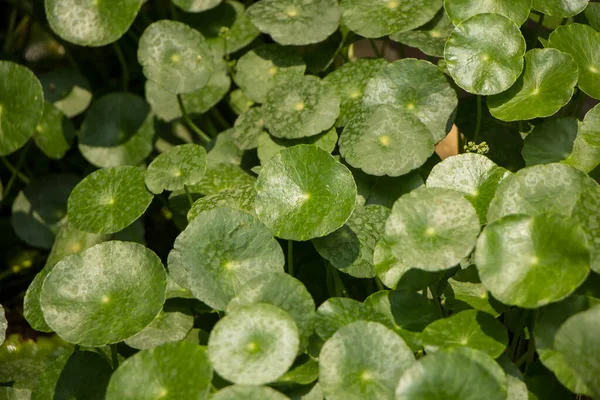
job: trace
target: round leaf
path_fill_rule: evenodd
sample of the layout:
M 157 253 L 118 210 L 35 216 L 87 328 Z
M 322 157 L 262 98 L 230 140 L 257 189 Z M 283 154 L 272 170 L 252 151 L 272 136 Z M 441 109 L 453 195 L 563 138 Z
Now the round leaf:
M 375 322 L 357 321 L 340 329 L 324 344 L 319 357 L 319 382 L 328 400 L 354 399 L 392 399 L 395 387 L 400 377 L 409 366 L 414 363 L 414 356 L 411 350 L 401 338 L 392 331 L 380 324 Z
M 584 10 L 588 4 L 589 0 L 532 0 L 532 8 L 540 12 L 549 16 L 565 18 L 575 16 Z
M 259 107 L 253 107 L 240 115 L 235 122 L 232 137 L 237 147 L 241 150 L 250 150 L 256 148 L 258 145 L 259 136 L 264 133 L 264 121 L 261 108 Z
M 209 398 L 213 373 L 205 348 L 188 342 L 183 341 L 175 343 L 170 343 L 151 349 L 142 351 L 125 360 L 112 375 L 107 389 L 106 400 L 138 400 L 163 399 L 167 400 L 188 399 L 195 399 L 204 400 Z
M 303 0 L 260 0 L 248 8 L 247 15 L 255 26 L 262 32 L 269 34 L 275 42 L 284 45 L 304 45 L 321 42 L 337 30 L 340 17 L 340 11 L 336 0 L 316 0 L 308 2 Z
M 526 22 L 529 16 L 531 5 L 531 0 L 465 0 L 444 0 L 444 6 L 446 11 L 453 23 L 456 25 L 476 14 L 489 13 L 494 13 L 502 15 L 509 18 L 519 26 Z
M 199 214 L 175 240 L 174 249 L 169 253 L 168 264 L 169 270 L 176 269 L 183 270 L 188 282 L 176 282 L 190 290 L 195 297 L 215 309 L 223 310 L 232 298 L 236 296 L 244 283 L 261 274 L 282 271 L 284 263 L 284 256 L 281 248 L 268 229 L 255 218 L 241 211 L 227 208 L 218 208 Z
M 167 303 L 164 308 L 158 315 L 151 324 L 133 336 L 123 341 L 130 347 L 141 350 L 148 349 L 170 342 L 177 342 L 183 340 L 193 327 L 194 322 L 194 318 L 189 311 L 181 307 L 171 306 Z
M 283 78 L 277 79 L 277 85 L 268 93 L 266 101 L 262 108 L 264 121 L 267 127 L 272 135 L 279 138 L 296 139 L 304 137 L 317 135 L 333 126 L 340 112 L 340 100 L 333 90 L 315 76 L 303 76 L 295 74 L 285 74 Z
M 241 210 L 253 215 L 254 215 L 254 202 L 256 192 L 253 184 L 245 184 L 231 189 L 227 189 L 211 195 L 200 198 L 194 202 L 187 214 L 188 223 L 190 222 L 202 213 L 219 207 L 227 207 Z
M 490 112 L 495 118 L 505 121 L 515 121 L 526 120 L 553 115 L 569 102 L 573 94 L 578 78 L 578 66 L 570 55 L 557 50 L 548 48 L 549 49 L 533 49 L 525 54 L 525 69 L 523 74 L 512 87 L 502 93 L 489 97 L 487 102 Z
M 23 146 L 32 135 L 43 114 L 44 108 L 44 98 L 41 84 L 32 72 L 27 68 L 12 62 L 0 61 L 0 156 L 8 155 Z
M 326 151 L 311 145 L 298 145 L 280 151 L 263 166 L 256 183 L 256 193 L 255 208 L 259 219 L 272 230 L 275 236 L 285 239 L 302 241 L 327 235 L 341 227 L 348 219 L 355 208 L 356 188 L 352 175 L 348 169 L 339 163 Z
M 39 78 L 43 88 L 44 99 L 53 104 L 68 117 L 72 118 L 84 112 L 90 104 L 92 99 L 92 95 L 90 85 L 87 79 L 75 70 L 67 69 L 54 69 L 46 73 L 41 74 Z
M 527 166 L 559 162 L 568 158 L 573 149 L 574 142 L 578 133 L 578 123 L 577 118 L 567 117 L 553 119 L 547 120 L 536 126 L 525 138 L 522 153 Z
M 172 148 L 162 153 L 152 161 L 145 173 L 145 184 L 152 193 L 159 194 L 164 190 L 174 191 L 183 189 L 187 185 L 193 185 L 198 183 L 202 178 L 206 170 L 207 156 L 205 149 L 201 146 L 193 144 L 184 144 Z
M 89 175 L 78 184 L 72 191 L 68 201 L 68 217 L 71 224 L 81 230 L 93 233 L 112 233 L 117 232 L 130 225 L 142 215 L 150 204 L 153 197 L 147 190 L 144 183 L 144 171 L 136 167 L 128 166 L 117 167 L 98 170 Z
M 135 19 L 142 4 L 142 0 L 120 0 L 107 2 L 103 1 L 86 1 L 82 2 L 71 0 L 45 0 L 45 9 L 48 22 L 53 31 L 62 38 L 78 45 L 100 47 L 116 41 L 128 30 Z
M 443 58 L 444 48 L 447 39 L 454 29 L 454 26 L 448 17 L 445 11 L 441 10 L 435 18 L 418 29 L 404 32 L 398 32 L 390 35 L 390 39 L 408 46 L 417 48 L 426 55 Z
M 71 147 L 75 136 L 75 128 L 70 120 L 56 106 L 49 102 L 45 102 L 43 117 L 37 125 L 33 134 L 33 138 L 38 148 L 47 156 L 54 159 L 61 159 Z
M 590 254 L 584 234 L 578 224 L 569 218 L 555 214 L 542 214 L 534 216 L 518 215 L 507 216 L 486 226 L 478 241 L 475 256 L 475 260 L 482 283 L 494 296 L 504 304 L 515 305 L 525 308 L 535 308 L 563 299 L 574 291 L 586 278 L 589 272 Z
M 400 379 L 396 391 L 395 400 L 438 399 L 442 398 L 446 400 L 507 400 L 507 378 L 500 366 L 488 355 L 473 349 L 465 348 L 450 348 L 428 355 L 418 361 L 409 368 Z
M 165 300 L 166 286 L 166 273 L 158 256 L 142 245 L 130 242 L 111 241 L 94 246 L 78 254 L 71 255 L 59 262 L 44 280 L 40 297 L 41 306 L 46 322 L 60 336 L 69 342 L 87 346 L 101 346 L 121 341 L 139 332 L 152 322 L 160 311 Z
M 502 323 L 487 313 L 475 310 L 467 310 L 458 313 L 446 318 L 435 321 L 425 328 L 421 336 L 426 352 L 430 354 L 444 348 L 459 347 L 466 346 L 483 352 L 495 358 L 501 355 L 507 347 L 508 341 L 508 337 L 507 332 Z
M 419 27 L 432 19 L 440 9 L 442 5 L 441 1 L 435 0 L 411 0 L 407 1 L 395 0 L 374 1 L 370 0 L 342 0 L 341 4 L 343 21 L 348 28 L 358 34 L 367 38 L 377 38 L 397 32 L 407 31 Z
M 600 147 L 600 107 L 596 106 L 589 111 L 588 111 L 584 118 L 581 128 L 582 135 L 584 138 L 587 144 L 596 147 Z
M 521 74 L 523 67 L 523 59 L 526 49 L 526 43 L 517 25 L 510 19 L 501 15 L 488 13 L 486 14 L 478 14 L 458 24 L 448 39 L 445 49 L 444 55 L 448 70 L 458 86 L 471 93 L 482 95 L 493 95 L 504 91 L 511 87 Z
M 588 241 L 590 247 L 591 257 L 591 269 L 600 274 L 600 186 L 591 186 L 582 192 L 580 197 L 574 207 L 572 214 L 580 224 Z
M 425 188 L 410 193 L 401 197 L 394 205 L 391 215 L 386 224 L 386 236 L 391 242 L 393 254 L 408 265 L 428 271 L 433 271 L 451 268 L 470 253 L 474 246 L 480 230 L 479 221 L 474 207 L 459 193 L 452 190 L 440 188 Z
M 93 103 L 86 115 L 79 134 L 79 149 L 84 157 L 91 163 L 98 167 L 114 167 L 122 165 L 136 165 L 143 161 L 151 152 L 153 147 L 154 127 L 154 120 L 149 106 L 141 97 L 128 93 L 109 93 Z
M 332 297 L 321 304 L 317 310 L 315 322 L 315 333 L 324 340 L 327 340 L 335 334 L 339 329 L 356 321 L 363 320 L 368 321 L 372 320 L 373 312 L 368 306 L 360 302 L 350 298 Z
M 222 0 L 171 0 L 172 2 L 184 11 L 197 13 L 211 9 L 219 5 Z
M 254 304 L 243 307 L 239 307 L 217 322 L 210 334 L 208 345 L 209 357 L 216 371 L 224 378 L 235 383 L 259 385 L 271 382 L 282 376 L 292 364 L 296 356 L 299 344 L 298 331 L 295 323 L 288 313 L 277 307 L 269 304 Z
M 143 68 L 144 75 L 149 79 L 157 83 L 170 92 L 178 94 L 195 92 L 203 88 L 208 82 L 213 69 L 213 52 L 203 37 L 199 32 L 180 22 L 162 20 L 153 23 L 148 26 L 140 38 L 138 50 L 138 59 Z
M 282 149 L 300 144 L 312 144 L 330 153 L 334 151 L 338 140 L 338 136 L 335 127 L 330 130 L 314 136 L 294 140 L 288 139 L 283 139 L 275 138 L 264 131 L 259 137 L 257 151 L 260 162 L 263 165 Z
M 289 398 L 281 393 L 267 386 L 243 385 L 231 385 L 220 390 L 211 397 L 211 400 L 237 400 L 241 399 L 248 400 L 289 400 Z

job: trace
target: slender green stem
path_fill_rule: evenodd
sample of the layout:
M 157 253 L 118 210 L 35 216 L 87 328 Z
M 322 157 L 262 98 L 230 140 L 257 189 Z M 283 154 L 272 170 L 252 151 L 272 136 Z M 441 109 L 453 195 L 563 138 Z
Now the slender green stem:
M 12 165 L 5 157 L 2 157 L 2 163 L 14 174 L 16 174 L 17 178 L 22 182 L 27 185 L 29 184 L 31 180 L 23 173 L 17 170 L 17 168 Z
M 200 137 L 200 139 L 206 143 L 209 143 L 212 139 L 207 135 L 192 121 L 187 112 L 183 103 L 182 97 L 178 93 L 177 97 L 178 103 L 184 119 L 189 127 Z
M 334 266 L 330 265 L 329 266 L 332 276 L 335 289 L 335 296 L 338 297 L 346 297 L 347 293 L 346 289 L 340 276 L 338 271 Z
M 383 58 L 383 56 L 380 50 L 377 46 L 374 40 L 373 39 L 369 39 L 369 41 L 374 52 L 377 58 Z
M 513 361 L 517 355 L 518 345 L 519 340 L 521 336 L 521 333 L 526 325 L 527 318 L 530 312 L 526 310 L 522 310 L 522 314 L 518 324 L 512 340 L 509 351 L 510 356 Z
M 288 252 L 287 256 L 288 266 L 288 274 L 292 276 L 294 276 L 293 250 L 293 240 L 288 240 Z
M 446 313 L 440 301 L 439 296 L 436 289 L 432 286 L 430 286 L 429 289 L 434 303 L 438 309 L 442 317 L 446 317 Z
M 533 363 L 535 355 L 536 347 L 535 340 L 533 332 L 537 317 L 537 310 L 532 311 L 531 323 L 529 329 L 529 339 L 528 346 L 526 354 L 526 361 L 525 374 L 527 374 L 529 368 Z
M 539 18 L 538 25 L 537 23 L 536 30 L 534 36 L 533 42 L 532 43 L 532 47 L 536 47 L 537 43 L 541 30 L 543 26 L 544 18 L 545 20 L 545 16 L 543 13 Z
M 218 132 L 214 124 L 208 115 L 203 115 L 203 120 L 207 128 L 209 135 L 213 137 L 217 136 Z
M 25 161 L 31 142 L 29 141 L 25 146 L 21 154 L 16 167 L 12 170 L 12 174 L 8 182 L 4 192 L 3 199 L 4 200 L 7 198 L 14 183 L 19 173 L 19 171 L 23 165 Z
M 379 278 L 380 277 L 375 277 L 374 279 L 377 287 L 379 291 L 381 291 L 386 290 L 384 286 Z
M 9 51 L 12 40 L 13 33 L 16 22 L 17 14 L 17 7 L 13 5 L 10 16 L 8 29 L 6 33 L 5 41 L 4 43 L 3 50 L 6 54 Z
M 113 46 L 121 67 L 122 73 L 122 85 L 124 91 L 128 91 L 129 75 L 129 71 L 126 60 L 123 53 L 121 48 L 118 42 L 113 42 Z
M 115 370 L 118 368 L 119 364 L 117 348 L 117 345 L 115 344 L 111 344 L 110 346 L 113 370 Z
M 192 198 L 191 194 L 187 185 L 184 185 L 184 189 L 190 205 L 190 207 L 192 207 L 194 202 Z
M 480 132 L 482 119 L 482 98 L 481 96 L 477 96 L 477 114 L 476 125 L 474 135 L 474 139 L 475 143 L 479 143 L 478 140 Z
M 344 47 L 343 44 L 343 40 L 339 45 L 336 51 L 327 64 L 323 70 L 323 71 L 327 71 L 329 67 L 333 64 L 336 58 Z
M 210 111 L 211 114 L 215 119 L 217 123 L 220 127 L 222 130 L 226 130 L 230 128 L 231 128 L 231 126 L 216 107 L 213 107 Z

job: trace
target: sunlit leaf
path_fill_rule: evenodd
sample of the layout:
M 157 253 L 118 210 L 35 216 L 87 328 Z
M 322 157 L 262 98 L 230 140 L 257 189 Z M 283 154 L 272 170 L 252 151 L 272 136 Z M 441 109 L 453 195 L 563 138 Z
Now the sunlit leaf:
M 523 24 L 528 18 L 531 6 L 531 0 L 450 0 L 444 0 L 444 6 L 447 13 L 450 17 L 453 23 L 457 24 L 477 14 L 490 13 L 500 14 L 509 18 L 519 26 Z
M 38 148 L 47 156 L 54 159 L 61 159 L 72 146 L 75 135 L 75 128 L 70 120 L 52 103 L 46 102 L 44 106 L 44 112 L 42 118 L 37 125 L 33 134 L 33 138 Z
M 408 46 L 417 48 L 426 55 L 443 58 L 444 48 L 447 39 L 454 29 L 454 26 L 448 17 L 445 11 L 441 10 L 435 18 L 423 26 L 416 29 L 404 32 L 398 32 L 390 35 L 390 39 Z
M 562 17 L 562 18 L 571 17 L 578 14 L 584 10 L 588 4 L 588 0 L 532 0 L 532 8 L 540 12 L 549 16 Z
M 205 149 L 201 146 L 193 144 L 186 144 L 174 147 L 161 154 L 153 160 L 148 167 L 145 174 L 145 184 L 152 193 L 160 194 L 164 190 L 174 191 L 183 189 L 185 185 L 193 185 L 198 183 L 202 178 L 206 170 L 206 163 L 207 158 Z

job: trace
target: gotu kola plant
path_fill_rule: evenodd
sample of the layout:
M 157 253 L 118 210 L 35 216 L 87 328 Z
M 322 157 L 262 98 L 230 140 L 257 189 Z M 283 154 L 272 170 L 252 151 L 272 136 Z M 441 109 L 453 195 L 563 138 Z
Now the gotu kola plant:
M 211 0 L 13 1 L 0 5 L 7 29 L 0 33 L 0 136 L 3 254 L 0 338 L 0 397 L 11 399 L 133 399 L 482 400 L 600 398 L 600 168 L 600 13 L 600 4 L 581 0 Z M 38 341 L 20 341 L 14 332 L 26 332 Z M 456 150 L 442 155 L 440 143 Z

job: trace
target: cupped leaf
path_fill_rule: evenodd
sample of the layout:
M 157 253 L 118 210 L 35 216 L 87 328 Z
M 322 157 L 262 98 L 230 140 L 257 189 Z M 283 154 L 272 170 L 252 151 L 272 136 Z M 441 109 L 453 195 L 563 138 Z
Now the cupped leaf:
M 208 82 L 213 69 L 213 52 L 203 36 L 199 32 L 180 22 L 163 20 L 152 23 L 146 29 L 139 40 L 138 59 L 143 68 L 144 75 L 161 86 L 166 90 L 175 94 L 192 93 L 202 89 Z
M 374 316 L 373 311 L 366 305 L 360 302 L 350 298 L 333 297 L 328 299 L 318 307 L 315 320 L 315 333 L 324 340 L 328 340 L 331 337 L 341 328 L 353 322 L 361 320 L 368 321 L 372 321 Z
M 598 378 L 600 374 L 600 338 L 596 333 L 600 327 L 600 307 L 596 306 L 572 316 L 562 325 L 556 333 L 554 341 L 554 346 L 559 352 L 563 354 L 566 361 L 575 371 L 578 376 L 588 387 L 593 397 L 600 396 L 600 382 Z
M 393 254 L 408 265 L 428 271 L 436 271 L 450 268 L 459 263 L 462 258 L 467 256 L 473 248 L 480 230 L 480 225 L 475 208 L 459 193 L 455 191 L 441 188 L 424 188 L 410 193 L 401 197 L 394 205 L 391 215 L 386 224 L 386 237 L 390 240 Z
M 159 194 L 164 190 L 174 191 L 183 189 L 187 185 L 193 185 L 198 183 L 202 178 L 206 170 L 207 158 L 206 150 L 201 146 L 194 144 L 184 144 L 172 148 L 162 153 L 151 162 L 145 173 L 145 184 L 152 193 Z
M 241 57 L 236 64 L 234 80 L 248 98 L 259 103 L 264 103 L 270 90 L 275 86 L 275 80 L 277 75 L 281 73 L 303 75 L 306 67 L 301 57 L 294 47 L 284 47 L 273 44 L 270 45 L 262 45 L 248 52 Z
M 133 336 L 123 341 L 130 347 L 141 350 L 153 348 L 166 343 L 173 342 L 177 342 L 183 340 L 193 327 L 194 322 L 194 318 L 190 311 L 183 307 L 179 307 L 167 303 L 164 308 L 158 315 L 151 324 Z
M 319 355 L 319 382 L 327 399 L 333 400 L 348 399 L 371 399 L 375 400 L 392 398 L 395 388 L 400 377 L 414 362 L 414 356 L 411 350 L 401 338 L 388 328 L 376 322 L 358 321 L 346 326 L 337 331 L 324 345 Z
M 444 6 L 446 11 L 453 23 L 456 25 L 476 14 L 489 13 L 494 13 L 502 15 L 509 18 L 520 27 L 528 19 L 532 0 L 477 0 L 444 0 Z
M 227 306 L 227 312 L 235 311 L 237 308 L 258 303 L 266 303 L 274 305 L 286 311 L 295 320 L 300 340 L 299 351 L 302 352 L 308 345 L 310 337 L 313 333 L 314 328 L 315 304 L 310 294 L 302 282 L 282 272 L 268 273 L 259 276 L 245 283 L 240 289 L 236 297 L 231 300 Z
M 365 91 L 363 103 L 366 106 L 385 104 L 393 105 L 403 109 L 417 117 L 429 130 L 436 143 L 442 140 L 450 130 L 454 116 L 454 112 L 458 104 L 456 93 L 451 87 L 443 73 L 434 65 L 426 61 L 413 59 L 403 59 L 388 65 L 373 76 L 369 82 Z
M 600 34 L 590 26 L 576 23 L 559 27 L 550 34 L 548 46 L 554 48 L 571 55 L 579 67 L 579 75 L 578 86 L 583 92 L 596 99 L 600 99 Z
M 223 310 L 232 298 L 236 296 L 246 282 L 261 274 L 282 271 L 284 263 L 283 251 L 269 230 L 254 217 L 241 211 L 227 208 L 217 208 L 198 215 L 177 238 L 168 259 L 168 268 L 183 270 L 187 282 L 176 282 L 185 288 L 189 289 L 196 298 L 216 309 Z
M 293 139 L 317 135 L 333 126 L 340 112 L 340 100 L 334 90 L 325 84 L 318 78 L 314 76 L 304 76 L 296 74 L 285 74 L 277 80 L 277 85 L 268 92 L 266 101 L 262 108 L 264 121 L 270 133 L 275 137 Z
M 417 29 L 404 32 L 398 32 L 390 35 L 390 39 L 411 47 L 417 48 L 426 55 L 443 58 L 444 48 L 447 39 L 454 29 L 454 26 L 444 10 L 441 10 L 435 18 L 426 24 Z
M 256 183 L 256 192 L 255 208 L 258 218 L 280 238 L 302 241 L 326 235 L 340 228 L 348 219 L 355 209 L 356 185 L 349 170 L 337 161 L 326 151 L 311 145 L 298 145 L 280 151 L 263 166 Z
M 533 9 L 549 16 L 565 18 L 575 16 L 584 10 L 588 4 L 589 0 L 532 0 L 532 7 Z
M 536 126 L 525 138 L 522 153 L 527 166 L 559 162 L 568 158 L 573 149 L 574 142 L 578 134 L 578 122 L 576 118 L 570 117 L 559 118 L 547 120 Z
M 293 363 L 299 348 L 298 330 L 293 319 L 288 313 L 273 305 L 259 303 L 236 308 L 217 323 L 211 332 L 208 343 L 209 357 L 216 371 L 224 378 L 235 383 L 260 385 L 274 381 L 281 377 Z
M 116 41 L 127 31 L 136 18 L 142 4 L 142 0 L 120 0 L 107 2 L 101 1 L 87 1 L 83 2 L 71 0 L 45 0 L 45 11 L 48 22 L 53 31 L 62 38 L 72 43 L 83 46 L 92 46 L 97 47 L 106 45 Z
M 376 243 L 383 234 L 386 221 L 391 211 L 384 206 L 376 205 L 367 206 L 357 206 L 348 221 L 344 226 L 324 237 L 313 240 L 313 244 L 321 256 L 330 262 L 335 268 L 352 276 L 360 278 L 371 278 L 375 276 L 373 261 L 373 253 Z
M 40 75 L 39 78 L 43 88 L 44 98 L 46 101 L 52 103 L 69 118 L 75 117 L 85 111 L 90 104 L 92 99 L 91 87 L 89 81 L 77 71 L 69 69 L 55 69 Z
M 231 189 L 227 189 L 211 195 L 200 198 L 194 202 L 187 214 L 188 223 L 190 222 L 202 213 L 220 207 L 227 207 L 240 210 L 254 215 L 254 203 L 256 192 L 253 184 L 245 184 Z
M 348 163 L 354 167 L 359 168 L 367 174 L 379 176 L 386 175 L 394 177 L 404 175 L 424 164 L 434 151 L 435 140 L 427 126 L 420 121 L 418 117 L 411 112 L 393 105 L 381 104 L 362 108 L 344 128 L 339 141 L 340 153 Z
M 213 8 L 219 5 L 223 0 L 171 0 L 174 4 L 183 10 L 188 12 L 195 13 L 202 12 Z
M 142 351 L 125 360 L 113 374 L 109 382 L 106 394 L 106 400 L 177 399 L 195 399 L 204 400 L 209 398 L 213 373 L 205 347 L 188 342 L 182 341 L 175 343 L 170 343 L 151 349 Z
M 488 209 L 487 218 L 488 222 L 492 222 L 504 216 L 512 214 L 520 214 L 535 215 L 550 212 L 555 212 L 568 215 L 571 211 L 583 190 L 588 187 L 597 185 L 594 181 L 581 171 L 563 164 L 545 164 L 526 168 L 506 177 L 500 184 Z
M 167 277 L 161 261 L 152 251 L 137 243 L 112 241 L 96 245 L 78 254 L 74 254 L 65 258 L 56 265 L 44 280 L 40 297 L 41 307 L 47 324 L 64 339 L 70 342 L 87 346 L 101 346 L 121 341 L 139 332 L 152 322 L 160 311 L 165 300 Z
M 44 97 L 41 83 L 28 68 L 9 61 L 0 61 L 0 156 L 8 155 L 23 146 L 32 135 L 41 119 L 44 111 Z
M 501 355 L 507 347 L 508 341 L 508 334 L 502 323 L 487 313 L 475 310 L 467 310 L 458 313 L 446 318 L 435 321 L 426 327 L 423 331 L 421 338 L 426 351 L 430 354 L 444 348 L 461 347 L 467 347 L 481 351 L 495 358 Z
M 234 141 L 237 147 L 241 150 L 250 150 L 257 147 L 259 138 L 264 132 L 264 121 L 261 108 L 259 107 L 253 107 L 240 115 L 235 122 L 232 135 Z
M 257 151 L 259 159 L 263 165 L 268 161 L 276 154 L 283 149 L 300 144 L 313 144 L 331 154 L 334 150 L 338 140 L 338 136 L 335 128 L 330 129 L 330 130 L 314 136 L 293 140 L 276 138 L 264 132 L 258 137 Z
M 402 375 L 396 390 L 396 400 L 436 399 L 442 398 L 446 400 L 505 400 L 507 396 L 507 380 L 506 375 L 500 366 L 488 355 L 479 351 L 468 348 L 450 348 L 426 356 L 415 363 Z
M 523 59 L 526 49 L 526 43 L 517 25 L 510 19 L 498 14 L 488 13 L 484 14 L 477 14 L 458 24 L 446 43 L 444 55 L 448 70 L 458 86 L 471 93 L 482 95 L 491 95 L 500 93 L 510 88 L 520 76 L 523 69 Z
M 553 115 L 569 102 L 573 94 L 578 80 L 579 72 L 577 64 L 571 55 L 554 49 L 548 48 L 546 49 L 533 49 L 525 54 L 525 69 L 523 75 L 517 80 L 513 86 L 506 91 L 488 98 L 487 102 L 490 112 L 495 118 L 505 121 L 513 121 L 526 120 Z
M 340 12 L 337 0 L 315 0 L 311 1 L 299 0 L 260 0 L 248 8 L 247 15 L 255 26 L 262 32 L 270 35 L 275 42 L 284 45 L 304 45 L 321 42 L 337 30 L 340 17 Z
M 485 223 L 489 205 L 493 198 L 500 182 L 511 173 L 503 168 L 496 165 L 495 163 L 485 156 L 473 153 L 466 153 L 447 158 L 433 168 L 428 177 L 426 183 L 427 187 L 437 187 L 455 190 L 463 194 L 471 203 L 475 208 L 481 222 Z
M 57 174 L 46 176 L 33 182 L 18 194 L 12 206 L 11 223 L 14 230 L 18 237 L 32 246 L 50 249 L 59 230 L 66 223 L 67 203 L 70 193 L 80 180 L 77 176 L 69 174 Z
M 341 5 L 343 21 L 348 28 L 358 34 L 367 38 L 377 38 L 397 32 L 407 31 L 418 27 L 430 21 L 442 7 L 442 2 L 438 0 L 412 0 L 408 1 L 394 0 L 375 1 L 367 0 L 342 0 Z
M 389 63 L 382 59 L 358 59 L 358 60 L 346 63 L 326 76 L 323 81 L 334 90 L 341 100 L 340 107 L 340 114 L 336 122 L 336 126 L 338 127 L 347 125 L 354 115 L 360 111 L 364 92 L 370 79 Z
M 600 186 L 591 186 L 584 190 L 574 206 L 572 214 L 580 224 L 587 239 L 590 248 L 591 258 L 591 267 L 593 271 L 600 273 Z
M 71 120 L 66 117 L 61 110 L 51 103 L 46 101 L 44 107 L 44 112 L 42 118 L 37 125 L 33 134 L 33 138 L 38 148 L 48 157 L 54 159 L 61 159 L 72 146 L 75 135 L 75 128 Z
M 241 399 L 248 400 L 289 400 L 289 398 L 283 394 L 267 386 L 245 385 L 234 385 L 228 386 L 220 390 L 211 397 L 212 400 L 237 400 Z
M 68 202 L 68 214 L 69 222 L 75 227 L 81 230 L 92 233 L 112 233 L 117 232 L 130 225 L 144 213 L 152 201 L 153 196 L 148 192 L 144 183 L 144 171 L 136 167 L 128 166 L 107 168 L 96 171 L 86 177 L 72 190 Z
M 515 305 L 525 308 L 536 308 L 563 299 L 574 291 L 585 280 L 589 273 L 590 255 L 586 239 L 578 223 L 570 218 L 552 213 L 533 216 L 521 215 L 507 216 L 486 226 L 478 240 L 475 256 L 475 261 L 482 282 L 493 295 L 504 304 Z
M 154 119 L 149 105 L 140 97 L 130 93 L 109 93 L 93 103 L 86 115 L 79 134 L 79 149 L 84 157 L 91 163 L 98 167 L 113 167 L 123 165 L 136 165 L 143 161 L 151 152 L 153 147 L 154 127 Z

